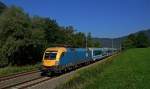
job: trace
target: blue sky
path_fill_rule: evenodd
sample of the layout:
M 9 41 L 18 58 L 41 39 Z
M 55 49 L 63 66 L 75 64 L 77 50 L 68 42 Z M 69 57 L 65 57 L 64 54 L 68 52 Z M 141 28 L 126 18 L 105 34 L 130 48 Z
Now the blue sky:
M 1 0 L 7 5 L 15 5 L 20 7 L 24 9 L 24 11 L 30 14 L 31 16 L 36 15 L 44 17 L 49 17 L 57 20 L 58 23 L 63 26 L 71 25 L 75 27 L 78 31 L 85 32 L 91 32 L 94 37 L 106 37 L 113 38 L 122 36 L 141 30 L 145 29 L 150 28 L 150 0 Z

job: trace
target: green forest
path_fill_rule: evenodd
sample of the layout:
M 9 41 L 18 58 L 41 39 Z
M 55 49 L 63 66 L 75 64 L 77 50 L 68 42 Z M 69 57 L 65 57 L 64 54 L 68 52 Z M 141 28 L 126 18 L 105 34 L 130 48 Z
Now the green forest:
M 135 48 L 146 48 L 150 46 L 150 40 L 147 35 L 143 32 L 140 32 L 136 34 L 131 34 L 127 36 L 125 40 L 123 40 L 122 45 L 122 49 L 126 49 Z
M 91 33 L 86 34 L 82 32 L 78 32 L 73 26 L 60 26 L 56 20 L 48 17 L 33 16 L 29 16 L 21 7 L 11 6 L 9 7 L 0 2 L 0 67 L 3 67 L 11 65 L 20 66 L 30 64 L 36 64 L 36 63 L 41 61 L 44 50 L 48 47 L 59 46 L 63 45 L 71 47 L 85 47 L 86 36 L 87 38 L 87 42 L 89 47 L 100 47 L 100 43 L 93 40 L 92 39 Z

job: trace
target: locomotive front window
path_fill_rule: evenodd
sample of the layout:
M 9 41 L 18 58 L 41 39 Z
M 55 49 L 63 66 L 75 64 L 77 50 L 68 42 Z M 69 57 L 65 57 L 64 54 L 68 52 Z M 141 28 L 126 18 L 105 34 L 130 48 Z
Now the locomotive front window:
M 55 60 L 56 58 L 57 52 L 45 52 L 45 59 L 48 60 Z

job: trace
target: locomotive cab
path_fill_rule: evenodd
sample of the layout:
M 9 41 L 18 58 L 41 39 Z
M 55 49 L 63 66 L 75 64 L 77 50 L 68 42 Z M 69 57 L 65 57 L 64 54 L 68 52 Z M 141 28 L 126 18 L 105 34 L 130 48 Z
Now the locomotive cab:
M 50 48 L 46 49 L 45 53 L 44 51 L 43 59 L 42 63 L 43 67 L 47 68 L 56 67 L 59 63 L 60 58 L 62 54 L 63 53 L 67 50 L 66 49 L 62 47 L 56 47 L 54 48 Z
M 49 67 L 57 65 L 56 57 L 57 55 L 57 51 L 46 51 L 44 55 L 43 65 L 47 67 Z

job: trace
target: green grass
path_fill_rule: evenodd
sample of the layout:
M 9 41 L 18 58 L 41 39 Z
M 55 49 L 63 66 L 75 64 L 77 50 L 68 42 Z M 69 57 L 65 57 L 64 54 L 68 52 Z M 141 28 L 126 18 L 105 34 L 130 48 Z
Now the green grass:
M 77 71 L 74 75 L 63 84 L 57 87 L 57 89 L 150 89 L 150 48 L 141 48 L 137 49 L 131 49 L 123 52 L 116 57 L 110 58 L 109 60 L 102 63 L 99 63 L 89 68 Z
M 33 70 L 37 70 L 40 66 L 40 64 L 37 64 L 33 65 L 29 65 L 20 67 L 14 66 L 9 66 L 4 68 L 0 68 L 0 76 L 2 76 L 14 74 L 22 72 L 32 71 Z

